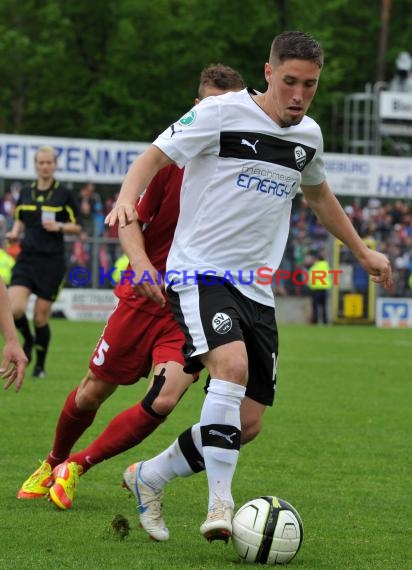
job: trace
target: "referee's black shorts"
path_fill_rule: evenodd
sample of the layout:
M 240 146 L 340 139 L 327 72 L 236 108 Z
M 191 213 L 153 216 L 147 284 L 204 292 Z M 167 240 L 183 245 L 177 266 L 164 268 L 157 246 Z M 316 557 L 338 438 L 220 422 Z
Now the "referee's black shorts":
M 194 284 L 169 285 L 167 292 L 175 317 L 185 335 L 184 355 L 186 362 L 185 372 L 191 373 L 201 370 L 203 366 L 198 357 L 219 346 L 238 340 L 244 341 L 247 350 L 249 370 L 246 395 L 255 401 L 269 406 L 273 404 L 276 386 L 276 368 L 278 356 L 278 335 L 274 308 L 259 303 L 245 296 L 229 282 L 207 283 L 207 277 Z
M 13 268 L 10 286 L 18 285 L 26 287 L 39 298 L 53 302 L 56 300 L 64 282 L 66 268 L 64 255 L 36 255 L 24 253 L 20 253 Z

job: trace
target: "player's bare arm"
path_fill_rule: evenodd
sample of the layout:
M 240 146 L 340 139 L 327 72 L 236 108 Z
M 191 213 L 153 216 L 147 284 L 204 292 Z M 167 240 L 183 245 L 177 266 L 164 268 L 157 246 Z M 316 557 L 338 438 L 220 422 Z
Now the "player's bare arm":
M 4 389 L 9 388 L 14 382 L 16 391 L 22 387 L 26 366 L 28 362 L 27 358 L 20 344 L 14 324 L 6 288 L 1 280 L 0 282 L 0 332 L 4 337 L 5 344 L 3 350 L 3 357 L 0 366 L 0 373 L 1 377 L 5 382 Z
M 135 159 L 126 175 L 122 184 L 118 199 L 114 208 L 106 217 L 105 223 L 112 227 L 118 223 L 119 227 L 123 227 L 137 219 L 135 208 L 135 204 L 138 198 L 149 184 L 158 171 L 162 168 L 174 162 L 156 146 L 152 145 Z
M 163 286 L 158 286 L 158 271 L 151 263 L 146 253 L 145 249 L 143 232 L 141 230 L 139 223 L 130 223 L 124 226 L 119 226 L 119 237 L 123 250 L 128 258 L 135 275 L 134 280 L 135 284 L 134 289 L 141 295 L 149 298 L 161 306 L 165 306 L 165 298 L 163 294 Z M 139 284 L 141 277 L 149 274 L 152 279 L 145 279 Z
M 386 256 L 367 247 L 365 243 L 359 236 L 337 199 L 331 191 L 326 181 L 316 186 L 302 186 L 302 190 L 309 205 L 315 212 L 319 220 L 329 232 L 348 246 L 366 271 L 371 275 L 374 282 L 380 284 L 387 289 L 391 289 L 393 285 L 392 274 L 390 263 Z

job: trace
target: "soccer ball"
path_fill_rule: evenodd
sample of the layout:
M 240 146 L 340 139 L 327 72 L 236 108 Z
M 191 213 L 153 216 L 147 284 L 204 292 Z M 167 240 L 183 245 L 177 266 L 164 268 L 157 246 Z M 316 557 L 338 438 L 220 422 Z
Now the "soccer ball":
M 282 564 L 290 562 L 298 552 L 303 540 L 303 525 L 300 516 L 294 507 L 284 500 L 273 496 L 263 496 L 249 501 L 242 506 L 236 513 L 232 522 L 233 526 L 232 539 L 236 551 L 243 560 L 253 563 L 270 564 Z

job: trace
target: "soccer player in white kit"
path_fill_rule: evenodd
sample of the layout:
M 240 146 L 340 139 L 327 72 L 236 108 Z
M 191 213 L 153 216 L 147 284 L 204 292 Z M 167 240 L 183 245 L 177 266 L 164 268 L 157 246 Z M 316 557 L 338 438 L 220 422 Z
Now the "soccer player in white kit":
M 208 540 L 227 539 L 231 536 L 234 503 L 230 489 L 240 447 L 240 404 L 248 387 L 262 403 L 262 410 L 273 401 L 276 376 L 277 339 L 273 292 L 267 279 L 261 279 L 261 268 L 270 268 L 273 274 L 279 266 L 288 236 L 292 200 L 300 187 L 308 203 L 324 226 L 336 237 L 345 243 L 374 281 L 388 288 L 393 284 L 389 260 L 381 253 L 367 249 L 327 184 L 323 162 L 323 141 L 320 126 L 306 114 L 317 88 L 323 62 L 323 51 L 318 42 L 303 32 L 283 32 L 273 40 L 268 63 L 264 67 L 267 90 L 259 95 L 247 90 L 205 99 L 162 133 L 145 152 L 135 160 L 124 180 L 116 206 L 105 220 L 111 225 L 119 222 L 119 235 L 126 253 L 133 264 L 139 254 L 124 227 L 135 219 L 134 206 L 136 199 L 159 169 L 172 162 L 185 169 L 181 195 L 180 215 L 167 264 L 167 293 L 186 338 L 185 355 L 188 372 L 206 367 L 211 378 L 200 418 L 201 442 L 209 489 L 208 515 L 199 530 Z M 139 287 L 141 292 L 162 304 L 165 300 L 154 272 L 153 279 Z

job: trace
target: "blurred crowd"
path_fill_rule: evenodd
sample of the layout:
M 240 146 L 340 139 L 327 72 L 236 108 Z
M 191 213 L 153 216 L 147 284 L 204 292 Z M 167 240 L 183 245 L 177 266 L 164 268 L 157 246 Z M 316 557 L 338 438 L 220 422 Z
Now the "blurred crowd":
M 112 209 L 117 199 L 118 194 L 117 192 L 105 200 L 101 196 L 97 191 L 93 183 L 88 182 L 79 190 L 78 199 L 80 216 L 80 220 L 83 230 L 78 239 L 73 244 L 69 259 L 69 265 L 73 267 L 78 266 L 89 267 L 91 262 L 92 255 L 97 253 L 99 260 L 99 266 L 106 271 L 115 264 L 116 260 L 121 256 L 121 248 L 118 242 L 117 227 L 105 227 L 104 220 L 106 216 Z M 98 247 L 96 247 L 98 241 Z
M 344 205 L 344 210 L 359 234 L 369 245 L 374 244 L 378 250 L 384 252 L 389 258 L 393 268 L 395 284 L 395 290 L 391 292 L 380 291 L 381 295 L 405 297 L 412 297 L 412 201 L 394 200 L 383 201 L 377 198 L 363 199 L 356 198 Z M 291 271 L 298 269 L 307 269 L 313 262 L 318 252 L 324 252 L 326 256 L 332 259 L 329 233 L 318 223 L 315 215 L 303 197 L 295 201 L 291 218 L 291 229 L 283 261 L 281 267 Z M 298 287 L 294 290 L 289 287 L 287 293 L 304 294 L 305 288 Z
M 395 290 L 389 295 L 404 297 L 412 297 L 412 201 L 394 200 L 384 201 L 376 198 L 364 199 L 355 198 L 348 202 L 343 202 L 345 211 L 360 235 L 371 243 L 376 243 L 376 247 L 390 258 L 394 272 Z M 77 193 L 83 231 L 76 240 L 67 242 L 67 253 L 69 265 L 90 268 L 92 255 L 98 255 L 99 266 L 106 270 L 113 266 L 122 253 L 118 241 L 116 228 L 105 227 L 104 218 L 116 202 L 117 192 L 105 200 L 92 182 L 88 182 L 81 187 Z M 293 272 L 300 269 L 307 270 L 312 264 L 318 253 L 322 252 L 331 260 L 330 236 L 323 226 L 319 224 L 313 212 L 307 205 L 303 196 L 299 195 L 294 201 L 291 217 L 291 228 L 281 268 Z M 13 263 L 18 251 L 18 244 L 5 244 L 4 235 L 12 227 L 15 208 L 21 187 L 21 183 L 13 182 L 0 200 L 0 269 Z M 289 279 L 275 289 L 279 295 L 304 295 L 308 293 L 307 288 L 295 285 Z M 386 294 L 382 289 L 379 294 Z

